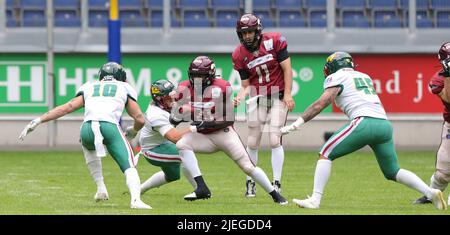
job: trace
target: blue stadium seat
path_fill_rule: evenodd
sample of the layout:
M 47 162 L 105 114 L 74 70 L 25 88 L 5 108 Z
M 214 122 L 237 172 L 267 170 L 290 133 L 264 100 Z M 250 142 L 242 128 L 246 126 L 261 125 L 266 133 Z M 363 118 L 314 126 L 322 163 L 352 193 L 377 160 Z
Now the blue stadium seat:
M 450 1 L 448 0 L 431 0 L 431 8 L 435 10 L 448 9 L 450 9 Z
M 215 14 L 215 19 L 217 28 L 218 27 L 234 27 L 236 26 L 236 22 L 239 17 L 239 12 L 236 10 L 217 10 Z
M 221 9 L 237 9 L 242 7 L 242 4 L 240 0 L 211 0 L 211 4 L 212 8 L 216 10 Z
M 374 18 L 373 16 L 374 23 L 374 27 L 381 28 L 395 28 L 402 27 L 401 21 L 396 12 L 397 11 L 380 11 L 382 10 L 374 12 Z
M 149 10 L 150 18 L 150 23 L 151 27 L 162 27 L 163 25 L 163 14 L 162 10 L 151 10 L 150 12 Z M 174 27 L 180 27 L 180 24 L 178 20 L 177 21 L 173 14 L 171 14 L 171 26 Z
M 275 27 L 275 24 L 271 16 L 270 15 L 270 11 L 268 10 L 257 10 L 259 11 L 254 11 L 253 14 L 257 16 L 261 19 L 261 24 L 262 22 L 263 27 Z
M 14 8 L 15 4 L 15 1 L 13 0 L 7 0 L 6 3 L 6 7 L 7 9 L 11 9 Z
M 366 1 L 364 0 L 337 0 L 337 2 L 336 7 L 342 9 L 357 9 L 361 10 L 366 8 Z
M 393 10 L 397 9 L 398 5 L 397 1 L 395 0 L 370 0 L 369 3 L 369 8 L 374 9 L 392 10 Z
M 295 10 L 300 10 L 303 6 L 303 4 L 302 0 L 275 0 L 274 5 L 274 7 L 278 10 L 284 9 Z
M 55 10 L 54 21 L 55 26 L 58 27 L 79 27 L 81 24 L 81 22 L 76 10 Z
M 433 27 L 433 23 L 429 16 L 428 15 L 428 11 L 424 10 L 422 10 L 416 12 L 416 27 L 421 28 L 431 28 Z M 405 26 L 408 27 L 409 25 L 409 13 L 410 12 L 406 11 L 404 17 Z
M 326 0 L 305 0 L 304 5 L 305 9 L 309 9 L 309 11 L 314 10 L 320 9 L 321 10 L 325 10 L 326 8 Z
M 256 10 L 268 10 L 272 7 L 271 2 L 271 0 L 256 0 L 258 1 L 253 1 L 253 9 Z
M 163 0 L 146 0 L 145 3 L 145 7 L 153 10 L 154 9 L 162 9 L 163 7 Z M 171 0 L 172 6 L 173 6 L 175 1 L 173 0 Z
M 88 0 L 88 6 L 90 10 L 93 9 L 99 10 L 102 9 L 108 9 L 109 7 L 109 0 Z
M 440 11 L 436 13 L 437 18 L 436 21 L 436 25 L 439 29 L 440 28 L 446 27 L 446 28 L 450 27 L 450 11 Z
M 208 0 L 179 0 L 179 4 L 178 6 L 182 9 L 204 9 L 204 10 L 208 8 Z
M 107 22 L 109 18 L 109 14 L 107 10 L 90 10 L 89 13 L 89 27 L 105 27 L 107 26 Z
M 8 8 L 7 6 L 6 13 L 6 26 L 9 27 L 18 27 L 20 26 L 18 21 L 15 18 L 13 14 L 12 9 L 8 9 Z
M 54 0 L 53 3 L 54 8 L 57 9 L 76 9 L 80 8 L 80 0 Z
M 285 10 L 287 11 L 279 11 L 278 13 L 278 17 L 279 27 L 304 27 L 306 26 L 306 22 L 305 18 L 301 12 L 299 11 L 289 11 Z
M 346 11 L 342 13 L 342 17 L 341 26 L 344 27 L 370 27 L 369 21 L 368 20 L 364 14 L 364 12 L 362 11 Z
M 209 27 L 212 25 L 211 24 L 208 18 L 205 10 L 186 10 L 182 13 L 183 25 L 185 27 Z
M 312 10 L 308 12 L 309 27 L 326 27 L 327 25 L 327 18 L 326 11 L 324 10 Z
M 416 9 L 419 10 L 427 10 L 429 8 L 429 4 L 428 0 L 416 0 Z M 407 10 L 409 7 L 409 0 L 400 0 L 400 8 L 404 10 Z
M 120 10 L 119 14 L 122 26 L 127 27 L 144 27 L 148 26 L 146 21 L 142 15 L 141 14 L 140 10 Z
M 47 4 L 46 1 L 47 0 L 20 0 L 20 1 L 19 5 L 21 9 L 42 9 L 42 10 L 46 9 Z
M 120 0 L 118 1 L 119 7 L 119 9 L 126 10 L 134 9 L 139 10 L 143 7 L 142 1 L 140 0 Z
M 22 26 L 27 27 L 45 27 L 46 25 L 46 20 L 45 11 L 43 10 L 22 10 Z

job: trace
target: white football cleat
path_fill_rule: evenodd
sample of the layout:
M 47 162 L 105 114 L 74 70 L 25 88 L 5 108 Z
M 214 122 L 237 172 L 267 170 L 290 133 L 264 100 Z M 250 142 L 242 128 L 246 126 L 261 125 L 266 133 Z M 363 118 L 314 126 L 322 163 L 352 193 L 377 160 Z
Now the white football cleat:
M 94 199 L 96 202 L 109 200 L 109 196 L 107 191 L 106 190 L 104 191 L 97 191 L 94 197 Z
M 129 206 L 133 209 L 152 209 L 152 207 L 151 206 L 144 203 L 143 201 L 139 200 L 138 201 L 137 199 L 132 202 L 131 201 L 131 206 Z
M 297 205 L 302 208 L 314 209 L 318 209 L 320 206 L 321 205 L 312 198 L 310 197 L 306 198 L 308 199 L 301 200 L 297 199 L 293 199 L 293 202 Z
M 447 208 L 447 204 L 444 199 L 443 194 L 440 190 L 436 189 L 431 189 L 431 200 L 436 208 L 440 210 L 446 210 Z

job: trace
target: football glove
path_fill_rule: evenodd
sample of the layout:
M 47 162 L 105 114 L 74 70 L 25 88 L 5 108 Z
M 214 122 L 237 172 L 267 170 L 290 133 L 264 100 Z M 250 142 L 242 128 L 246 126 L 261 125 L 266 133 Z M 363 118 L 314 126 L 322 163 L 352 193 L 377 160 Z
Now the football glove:
M 26 136 L 31 132 L 41 123 L 41 119 L 39 118 L 37 118 L 33 120 L 24 128 L 19 137 L 19 139 L 23 141 Z
M 443 70 L 438 74 L 445 77 L 450 77 L 450 58 L 448 58 L 446 59 L 441 61 L 441 63 Z
M 298 130 L 300 126 L 304 123 L 304 119 L 301 117 L 299 117 L 295 122 L 287 126 L 282 127 L 280 130 L 283 135 L 288 134 L 293 131 Z
M 206 129 L 206 122 L 204 121 L 193 121 L 191 124 L 191 126 L 195 126 L 195 131 L 196 132 L 197 131 L 201 131 L 205 129 Z M 191 130 L 193 133 L 194 131 L 193 129 L 192 129 Z
M 127 126 L 125 133 L 125 137 L 126 137 L 128 141 L 130 141 L 135 138 L 138 132 L 138 131 L 135 130 L 133 126 L 129 126 L 128 128 Z
M 177 116 L 173 114 L 170 114 L 169 121 L 172 125 L 176 127 L 178 125 L 182 122 L 183 122 L 183 119 L 182 118 Z

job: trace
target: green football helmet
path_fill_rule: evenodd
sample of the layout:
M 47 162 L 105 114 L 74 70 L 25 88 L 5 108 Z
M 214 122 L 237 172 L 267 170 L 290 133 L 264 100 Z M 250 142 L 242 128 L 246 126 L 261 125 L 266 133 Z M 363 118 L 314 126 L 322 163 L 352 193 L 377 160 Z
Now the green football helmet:
M 345 68 L 354 68 L 353 60 L 350 54 L 346 52 L 335 52 L 329 56 L 326 61 L 327 61 L 324 67 L 324 74 L 325 78 L 334 73 L 340 69 Z
M 101 67 L 98 73 L 98 76 L 100 81 L 105 80 L 109 80 L 113 79 L 124 82 L 126 81 L 126 73 L 121 65 L 115 62 L 108 62 Z
M 170 81 L 161 79 L 156 81 L 151 84 L 151 94 L 152 98 L 156 105 L 166 110 L 170 110 L 170 106 L 167 102 L 167 100 L 171 101 L 170 93 L 174 90 L 175 87 Z

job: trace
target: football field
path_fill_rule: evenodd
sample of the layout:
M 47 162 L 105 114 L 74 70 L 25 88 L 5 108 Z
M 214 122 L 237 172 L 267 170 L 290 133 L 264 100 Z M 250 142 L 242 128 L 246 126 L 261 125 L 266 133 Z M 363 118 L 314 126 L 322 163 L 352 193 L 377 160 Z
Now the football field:
M 6 215 L 39 214 L 51 215 L 92 214 L 164 214 L 168 215 L 209 214 L 269 215 L 318 214 L 355 214 L 359 215 L 364 214 L 400 215 L 407 214 L 449 214 L 449 211 L 438 211 L 431 204 L 423 205 L 411 205 L 412 201 L 421 196 L 419 193 L 402 185 L 384 179 L 373 155 L 369 152 L 357 152 L 337 160 L 333 164 L 332 173 L 319 210 L 300 209 L 291 202 L 293 198 L 304 198 L 312 192 L 314 174 L 317 154 L 313 152 L 286 152 L 282 183 L 282 193 L 289 201 L 288 206 L 281 206 L 273 202 L 270 196 L 257 185 L 257 196 L 253 198 L 245 198 L 245 174 L 222 152 L 209 155 L 203 154 L 198 155 L 199 164 L 205 179 L 212 192 L 212 199 L 190 202 L 182 200 L 185 194 L 192 192 L 192 187 L 183 176 L 180 180 L 149 191 L 142 196 L 143 201 L 151 205 L 154 210 L 133 210 L 129 208 L 129 197 L 124 177 L 119 168 L 109 155 L 103 161 L 103 170 L 106 184 L 109 192 L 110 200 L 97 203 L 92 199 L 97 189 L 89 174 L 81 151 L 76 152 L 0 152 L 0 214 Z M 413 171 L 427 183 L 434 170 L 435 154 L 432 150 L 427 152 L 399 152 L 400 167 Z M 137 167 L 141 178 L 141 183 L 159 169 L 141 158 Z M 260 152 L 259 164 L 272 179 L 269 152 Z M 447 201 L 448 192 L 443 192 Z

